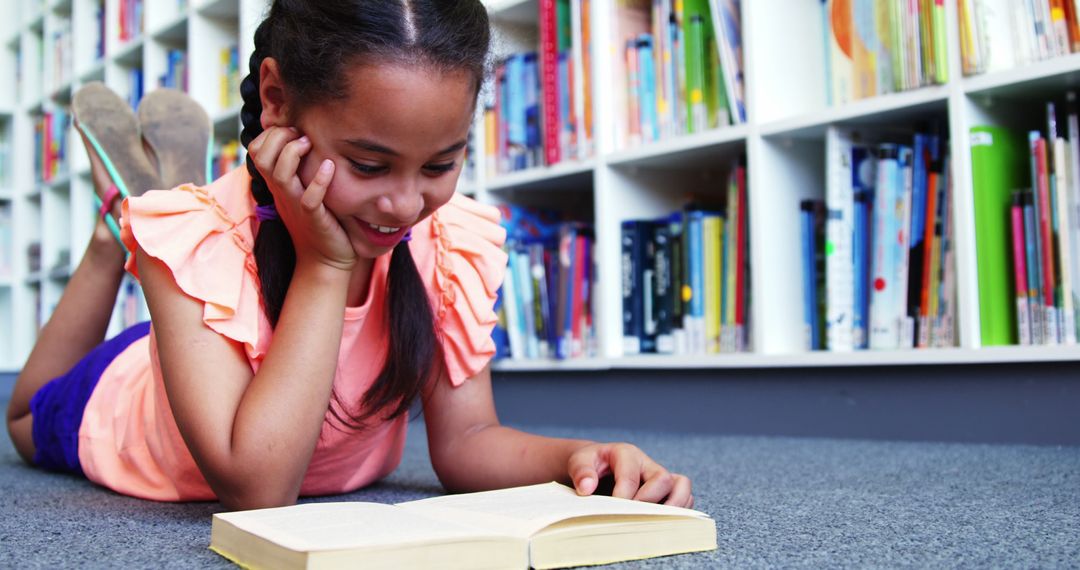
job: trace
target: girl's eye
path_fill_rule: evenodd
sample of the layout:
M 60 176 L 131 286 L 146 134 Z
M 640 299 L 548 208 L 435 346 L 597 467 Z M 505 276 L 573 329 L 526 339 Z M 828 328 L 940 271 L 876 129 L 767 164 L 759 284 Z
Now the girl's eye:
M 359 173 L 367 175 L 374 175 L 383 172 L 386 168 L 382 166 L 374 166 L 366 165 L 349 159 L 350 166 Z
M 450 163 L 426 165 L 424 168 L 430 172 L 440 174 L 446 173 L 450 172 L 454 170 L 456 166 L 456 162 L 450 162 Z

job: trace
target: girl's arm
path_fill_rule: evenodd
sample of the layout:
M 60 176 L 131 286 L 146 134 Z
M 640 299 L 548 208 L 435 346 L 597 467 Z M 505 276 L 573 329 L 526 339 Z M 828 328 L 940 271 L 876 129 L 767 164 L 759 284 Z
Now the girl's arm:
M 451 492 L 468 492 L 540 483 L 554 480 L 573 485 L 579 494 L 587 495 L 595 492 L 600 476 L 613 475 L 615 479 L 614 496 L 688 507 L 693 505 L 690 481 L 687 477 L 670 473 L 635 446 L 624 443 L 596 443 L 588 441 L 542 437 L 501 426 L 496 416 L 491 389 L 490 368 L 485 369 L 456 388 L 444 377 L 438 378 L 424 395 L 424 415 L 432 464 L 442 484 Z
M 165 389 L 180 432 L 207 482 L 226 508 L 240 510 L 294 503 L 318 438 L 330 398 L 340 342 L 348 274 L 315 267 L 297 267 L 269 351 L 258 373 L 253 376 L 241 346 L 209 329 L 202 321 L 203 304 L 181 292 L 164 264 L 139 250 L 137 260 L 153 320 Z
M 333 176 L 333 164 L 321 170 L 305 190 L 295 176 L 300 160 L 310 149 L 310 143 L 292 129 L 270 128 L 249 145 L 249 151 L 274 194 L 278 210 L 294 239 L 298 259 L 270 347 L 258 373 L 253 376 L 241 346 L 209 329 L 203 322 L 203 305 L 181 291 L 165 265 L 138 249 L 136 256 L 154 325 L 164 384 L 179 430 L 207 482 L 227 509 L 246 509 L 294 503 L 322 428 L 337 365 L 348 286 L 355 256 L 341 229 L 320 203 Z

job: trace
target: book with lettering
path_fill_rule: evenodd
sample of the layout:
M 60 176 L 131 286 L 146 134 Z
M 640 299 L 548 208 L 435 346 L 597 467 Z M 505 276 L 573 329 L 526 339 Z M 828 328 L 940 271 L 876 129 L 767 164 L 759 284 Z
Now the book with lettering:
M 570 487 L 552 483 L 485 492 L 446 496 L 395 504 L 355 502 L 310 503 L 286 507 L 217 514 L 213 516 L 210 549 L 246 568 L 419 568 L 460 569 L 549 568 L 602 564 L 716 549 L 716 523 L 704 513 L 688 509 L 601 496 L 580 497 Z

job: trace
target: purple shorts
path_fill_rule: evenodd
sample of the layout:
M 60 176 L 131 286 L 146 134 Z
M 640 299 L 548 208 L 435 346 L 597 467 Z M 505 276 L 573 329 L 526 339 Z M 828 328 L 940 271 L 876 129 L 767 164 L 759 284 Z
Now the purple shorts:
M 67 373 L 52 380 L 40 388 L 31 399 L 30 406 L 32 417 L 32 437 L 35 447 L 34 464 L 43 469 L 83 474 L 78 455 L 78 436 L 86 405 L 103 372 L 116 357 L 133 343 L 149 334 L 151 323 L 145 322 L 133 326 L 95 348 L 72 367 Z

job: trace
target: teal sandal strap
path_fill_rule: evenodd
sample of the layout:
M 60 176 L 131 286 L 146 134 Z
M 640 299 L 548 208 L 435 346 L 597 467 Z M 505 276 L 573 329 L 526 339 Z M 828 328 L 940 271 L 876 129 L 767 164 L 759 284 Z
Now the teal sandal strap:
M 121 246 L 124 247 L 120 229 L 116 219 L 110 214 L 103 216 L 103 217 L 110 231 Z M 103 203 L 101 197 L 94 193 L 95 206 L 99 209 L 102 207 Z
M 105 151 L 96 138 L 91 132 L 79 126 L 80 132 L 84 134 L 94 148 L 97 155 L 102 161 L 111 179 L 124 198 L 131 196 L 123 180 Z

